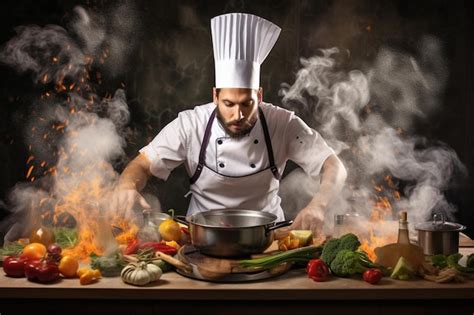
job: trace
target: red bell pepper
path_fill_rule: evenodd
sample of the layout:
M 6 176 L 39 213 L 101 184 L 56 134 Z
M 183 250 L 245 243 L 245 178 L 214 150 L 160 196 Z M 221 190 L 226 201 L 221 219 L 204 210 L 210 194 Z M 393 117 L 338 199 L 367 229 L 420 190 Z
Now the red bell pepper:
M 37 282 L 42 283 L 47 283 L 55 281 L 59 279 L 60 277 L 58 266 L 56 263 L 50 261 L 36 260 L 32 260 L 25 264 L 25 274 L 28 280 Z
M 325 281 L 329 279 L 330 272 L 328 266 L 320 259 L 313 259 L 308 262 L 306 270 L 309 278 L 313 279 L 315 281 L 320 282 Z
M 124 254 L 127 255 L 135 254 L 137 251 L 139 247 L 139 241 L 138 239 L 134 239 L 128 244 L 124 251 Z
M 6 275 L 12 277 L 20 278 L 25 276 L 24 267 L 28 260 L 26 258 L 22 257 L 21 257 L 10 256 L 5 258 L 3 262 L 3 269 Z
M 156 252 L 158 251 L 171 256 L 175 255 L 177 253 L 177 249 L 174 247 L 158 242 L 146 242 L 139 244 L 138 249 L 142 250 L 144 249 L 151 248 Z
M 363 274 L 363 280 L 371 284 L 375 284 L 379 282 L 383 276 L 382 271 L 378 269 L 377 269 L 374 268 L 366 270 Z

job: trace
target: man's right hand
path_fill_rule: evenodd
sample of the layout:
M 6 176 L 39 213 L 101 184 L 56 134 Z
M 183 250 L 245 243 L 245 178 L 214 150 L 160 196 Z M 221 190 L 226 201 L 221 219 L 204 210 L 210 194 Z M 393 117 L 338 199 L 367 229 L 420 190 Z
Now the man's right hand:
M 133 207 L 138 203 L 142 207 L 146 209 L 152 208 L 145 199 L 134 187 L 122 185 L 119 184 L 115 189 L 113 193 L 112 200 L 111 208 L 115 210 L 117 215 L 121 216 L 128 220 L 134 219 Z
M 151 208 L 143 196 L 139 192 L 146 184 L 147 180 L 150 175 L 150 163 L 144 154 L 139 154 L 135 159 L 130 162 L 122 173 L 118 181 L 118 183 L 112 194 L 111 209 L 116 212 L 117 215 L 130 219 L 134 218 L 133 208 L 136 203 L 147 209 Z

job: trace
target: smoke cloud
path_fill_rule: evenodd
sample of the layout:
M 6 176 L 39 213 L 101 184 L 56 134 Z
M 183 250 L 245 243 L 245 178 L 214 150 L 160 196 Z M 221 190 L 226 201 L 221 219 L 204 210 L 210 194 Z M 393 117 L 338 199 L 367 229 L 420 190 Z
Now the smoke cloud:
M 29 183 L 19 183 L 11 190 L 8 207 L 15 214 L 2 223 L 2 228 L 10 228 L 5 241 L 13 241 L 21 237 L 27 237 L 40 215 L 68 212 L 80 222 L 85 213 L 79 213 L 81 204 L 91 209 L 89 215 L 98 215 L 107 210 L 107 195 L 113 187 L 118 176 L 113 167 L 113 163 L 124 156 L 126 127 L 130 118 L 125 92 L 119 88 L 113 95 L 100 96 L 100 79 L 104 75 L 112 77 L 122 73 L 128 56 L 133 49 L 134 37 L 138 31 L 138 23 L 134 8 L 128 3 L 116 7 L 106 16 L 77 6 L 68 30 L 56 25 L 38 26 L 34 25 L 17 27 L 17 35 L 6 43 L 0 54 L 0 61 L 22 73 L 31 73 L 35 82 L 47 91 L 31 107 L 31 116 L 25 132 L 26 142 L 30 145 Z
M 428 119 L 439 107 L 448 74 L 440 43 L 435 37 L 424 37 L 421 41 L 416 54 L 412 55 L 390 48 L 381 49 L 374 61 L 363 70 L 343 71 L 337 64 L 338 48 L 321 50 L 320 54 L 301 61 L 302 68 L 297 72 L 295 83 L 283 85 L 281 91 L 283 106 L 301 114 L 314 129 L 318 130 L 343 161 L 349 173 L 347 183 L 339 198 L 327 214 L 326 229 L 331 230 L 332 215 L 357 212 L 369 219 L 380 200 L 389 201 L 393 210 L 385 219 L 395 219 L 398 211 L 407 210 L 413 223 L 428 220 L 433 212 L 442 212 L 447 219 L 454 219 L 455 206 L 448 202 L 444 194 L 447 189 L 451 188 L 458 176 L 466 173 L 466 169 L 454 151 L 445 144 L 436 143 L 414 133 L 415 122 L 419 119 Z M 305 182 L 304 174 L 290 176 L 282 182 L 282 195 L 297 183 Z M 312 192 L 305 192 L 302 198 L 309 201 Z

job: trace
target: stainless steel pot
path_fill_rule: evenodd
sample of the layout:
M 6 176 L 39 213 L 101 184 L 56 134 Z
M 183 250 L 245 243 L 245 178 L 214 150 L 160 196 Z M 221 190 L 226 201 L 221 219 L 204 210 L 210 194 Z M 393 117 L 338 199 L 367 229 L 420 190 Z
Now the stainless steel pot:
M 186 217 L 182 216 L 176 216 L 175 219 L 179 222 L 189 226 L 189 230 L 192 243 L 201 253 L 212 256 L 221 257 L 242 257 L 254 254 L 261 253 L 270 246 L 274 239 L 274 230 L 282 227 L 291 225 L 293 221 L 284 221 L 276 223 L 277 216 L 267 212 L 252 210 L 223 209 L 197 213 Z
M 457 253 L 459 249 L 459 232 L 464 230 L 467 228 L 461 224 L 450 222 L 446 222 L 442 215 L 434 214 L 432 222 L 426 222 L 416 225 L 415 228 L 418 232 L 418 245 L 422 247 L 425 255 L 433 255 L 440 254 L 447 255 Z

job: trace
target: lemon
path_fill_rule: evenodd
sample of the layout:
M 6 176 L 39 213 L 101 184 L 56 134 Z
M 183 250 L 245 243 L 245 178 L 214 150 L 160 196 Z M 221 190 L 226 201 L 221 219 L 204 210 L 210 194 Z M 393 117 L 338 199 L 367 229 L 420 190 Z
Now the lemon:
M 74 257 L 66 255 L 65 257 L 64 255 L 60 261 L 58 268 L 61 274 L 66 277 L 72 277 L 76 276 L 76 274 L 79 268 L 79 264 L 78 260 Z
M 290 233 L 290 238 L 298 239 L 299 241 L 300 247 L 306 246 L 312 243 L 313 234 L 311 230 L 292 230 Z
M 178 223 L 175 221 L 171 219 L 167 219 L 162 222 L 159 226 L 159 232 L 162 239 L 166 241 L 179 241 L 181 237 L 181 229 Z

